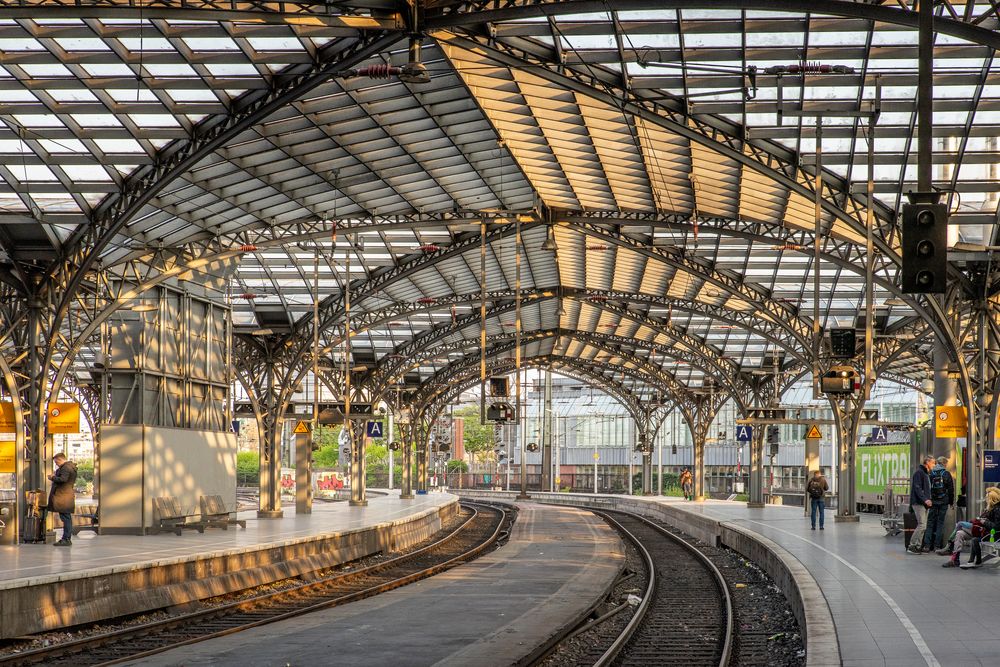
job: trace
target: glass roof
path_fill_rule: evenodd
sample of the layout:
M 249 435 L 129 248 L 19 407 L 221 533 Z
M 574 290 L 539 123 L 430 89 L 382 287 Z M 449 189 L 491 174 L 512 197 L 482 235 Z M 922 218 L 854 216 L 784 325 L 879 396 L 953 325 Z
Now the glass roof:
M 775 361 L 792 375 L 807 368 L 817 268 L 821 276 L 818 310 L 822 327 L 857 327 L 864 310 L 864 232 L 870 132 L 874 133 L 877 242 L 876 341 L 884 357 L 921 334 L 919 301 L 900 300 L 894 258 L 900 250 L 895 215 L 915 180 L 916 31 L 901 23 L 793 12 L 721 9 L 706 8 L 572 14 L 553 5 L 542 16 L 513 7 L 490 25 L 491 40 L 451 19 L 464 13 L 443 3 L 429 15 L 420 55 L 431 81 L 351 75 L 334 67 L 288 103 L 228 133 L 164 182 L 94 251 L 103 270 L 126 278 L 138 265 L 157 271 L 165 252 L 182 262 L 216 253 L 231 263 L 207 294 L 231 304 L 237 335 L 311 340 L 314 302 L 320 302 L 323 349 L 336 367 L 344 337 L 344 285 L 351 285 L 352 363 L 386 384 L 435 382 L 463 363 L 476 375 L 481 327 L 485 327 L 490 355 L 506 356 L 517 329 L 513 300 L 519 290 L 525 357 L 570 359 L 641 397 L 677 385 L 694 392 L 772 373 Z M 360 24 L 399 36 L 356 66 L 404 66 L 409 58 L 402 21 L 366 7 L 252 4 L 242 13 L 165 7 L 104 17 L 98 11 L 0 15 L 0 261 L 37 267 L 67 255 L 124 192 L 176 152 L 265 97 L 286 78 L 328 65 L 360 42 Z M 993 244 L 1000 179 L 1000 77 L 991 47 L 940 33 L 935 42 L 934 182 L 953 212 L 952 243 Z M 925 337 L 886 364 L 884 372 L 919 383 L 933 337 Z M 823 166 L 822 262 L 814 263 L 816 160 Z M 483 290 L 488 293 L 486 320 L 478 318 Z M 516 247 L 513 228 L 522 216 L 522 243 Z

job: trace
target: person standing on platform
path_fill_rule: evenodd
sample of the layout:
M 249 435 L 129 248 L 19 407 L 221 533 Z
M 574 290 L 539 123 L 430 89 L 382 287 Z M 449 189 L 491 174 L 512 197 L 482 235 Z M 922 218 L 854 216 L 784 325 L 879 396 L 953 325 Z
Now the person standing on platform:
M 64 453 L 58 453 L 52 458 L 58 469 L 47 477 L 52 481 L 52 487 L 49 495 L 47 511 L 58 513 L 63 525 L 63 531 L 62 538 L 53 545 L 55 546 L 71 546 L 72 533 L 72 514 L 75 509 L 75 491 L 74 487 L 77 476 L 77 469 L 76 464 L 68 460 Z
M 944 527 L 948 509 L 955 501 L 955 488 L 954 479 L 945 466 L 949 460 L 946 456 L 937 457 L 937 465 L 929 472 L 932 504 L 927 517 L 927 528 L 923 541 L 923 551 L 929 552 L 943 547 L 945 542 Z
M 680 483 L 685 500 L 693 500 L 693 490 L 692 475 L 689 469 L 685 468 L 680 475 Z
M 819 529 L 824 531 L 825 500 L 825 495 L 829 488 L 828 483 L 822 475 L 820 470 L 813 470 L 813 476 L 808 483 L 806 490 L 810 497 L 811 511 L 811 529 L 816 531 L 817 517 L 817 513 L 819 516 Z
M 923 553 L 922 545 L 927 523 L 927 512 L 932 505 L 929 473 L 936 460 L 931 456 L 924 456 L 920 465 L 914 473 L 911 479 L 911 485 L 910 508 L 916 519 L 916 526 L 910 540 L 909 552 L 916 554 Z

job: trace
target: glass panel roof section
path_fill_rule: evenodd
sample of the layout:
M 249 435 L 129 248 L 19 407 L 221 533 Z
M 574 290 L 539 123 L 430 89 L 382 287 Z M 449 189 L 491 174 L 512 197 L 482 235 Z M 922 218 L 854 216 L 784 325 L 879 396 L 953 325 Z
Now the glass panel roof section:
M 454 325 L 450 343 L 478 343 L 477 298 L 483 288 L 505 294 L 490 301 L 489 335 L 509 335 L 515 254 L 510 233 L 489 243 L 484 274 L 475 242 L 439 261 L 429 259 L 478 235 L 481 215 L 496 232 L 520 211 L 534 215 L 524 231 L 520 288 L 540 301 L 523 306 L 524 333 L 547 333 L 524 349 L 585 359 L 636 389 L 660 366 L 696 388 L 713 381 L 712 361 L 747 369 L 767 368 L 774 352 L 773 321 L 793 321 L 809 330 L 812 298 L 816 118 L 823 116 L 822 163 L 828 182 L 820 224 L 827 242 L 820 262 L 823 326 L 855 326 L 863 300 L 856 255 L 846 256 L 838 244 L 862 242 L 863 194 L 867 170 L 867 115 L 878 89 L 881 112 L 875 125 L 875 190 L 880 220 L 890 219 L 915 177 L 911 126 L 916 88 L 916 32 L 908 28 L 814 14 L 706 9 L 593 12 L 517 19 L 493 25 L 500 48 L 525 44 L 575 72 L 599 71 L 615 81 L 626 75 L 628 93 L 665 111 L 659 119 L 620 103 L 620 85 L 604 96 L 553 85 L 537 66 L 506 66 L 491 56 L 489 43 L 473 49 L 430 35 L 421 51 L 432 81 L 423 85 L 388 79 L 330 77 L 310 92 L 218 146 L 150 199 L 103 251 L 104 266 L 119 267 L 165 248 L 194 253 L 212 243 L 228 250 L 247 245 L 225 287 L 212 295 L 232 302 L 237 325 L 264 329 L 266 308 L 283 310 L 289 329 L 310 319 L 315 298 L 329 305 L 342 298 L 346 280 L 358 287 L 396 271 L 402 274 L 353 302 L 358 315 L 373 319 L 357 336 L 357 350 L 373 365 L 396 354 L 404 343 Z M 0 213 L 35 225 L 30 235 L 54 256 L 131 174 L 148 169 L 162 152 L 269 88 L 274 73 L 314 63 L 319 48 L 344 42 L 344 27 L 232 20 L 90 18 L 0 20 L 0 187 Z M 935 181 L 958 216 L 954 241 L 991 242 L 1000 185 L 1000 82 L 990 50 L 946 35 L 936 39 Z M 896 277 L 888 269 L 875 293 L 886 323 L 898 324 L 914 314 L 884 287 Z M 422 358 L 413 372 L 426 379 L 469 350 Z M 407 57 L 405 39 L 363 64 L 403 65 Z M 792 165 L 784 180 L 753 160 L 764 149 Z M 547 233 L 539 219 L 553 220 L 556 253 L 540 250 Z M 712 142 L 693 139 L 704 123 L 720 132 Z M 789 71 L 807 62 L 806 75 Z M 331 343 L 343 332 L 324 332 Z M 692 347 L 709 356 L 694 360 Z

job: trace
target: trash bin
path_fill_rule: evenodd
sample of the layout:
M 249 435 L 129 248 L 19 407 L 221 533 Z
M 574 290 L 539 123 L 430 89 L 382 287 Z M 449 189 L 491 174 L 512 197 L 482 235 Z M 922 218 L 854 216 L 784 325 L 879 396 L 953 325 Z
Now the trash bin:
M 0 545 L 14 545 L 18 543 L 16 527 L 16 501 L 0 501 Z

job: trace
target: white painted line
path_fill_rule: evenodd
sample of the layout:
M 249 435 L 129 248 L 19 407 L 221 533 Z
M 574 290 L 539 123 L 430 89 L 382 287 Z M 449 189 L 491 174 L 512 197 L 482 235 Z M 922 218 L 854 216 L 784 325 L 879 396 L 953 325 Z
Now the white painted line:
M 807 543 L 831 556 L 849 568 L 854 572 L 876 591 L 894 613 L 901 624 L 907 632 L 923 658 L 928 667 L 940 667 L 940 664 L 910 619 L 891 596 L 877 583 L 861 570 L 834 552 L 810 540 L 790 531 L 775 527 L 773 524 L 747 519 L 746 521 L 780 532 Z

